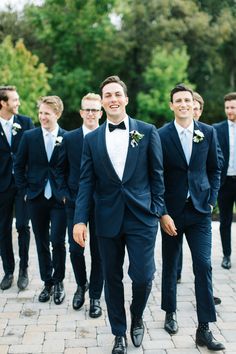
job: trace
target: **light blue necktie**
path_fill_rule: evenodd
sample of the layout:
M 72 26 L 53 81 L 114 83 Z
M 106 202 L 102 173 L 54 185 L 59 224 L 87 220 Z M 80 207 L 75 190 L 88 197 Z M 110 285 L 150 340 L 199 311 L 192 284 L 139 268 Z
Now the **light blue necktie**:
M 11 146 L 12 134 L 12 128 L 11 124 L 7 121 L 5 124 L 5 132 L 7 140 L 10 146 Z
M 184 153 L 186 158 L 187 164 L 189 164 L 191 154 L 190 151 L 190 146 L 188 133 L 186 129 L 184 129 L 181 134 L 181 142 Z
M 47 133 L 46 138 L 46 151 L 48 160 L 49 162 L 53 151 L 54 145 L 53 138 L 51 134 L 52 133 Z M 52 190 L 50 185 L 50 181 L 48 180 L 45 187 L 44 191 L 44 195 L 46 199 L 50 199 L 52 196 Z

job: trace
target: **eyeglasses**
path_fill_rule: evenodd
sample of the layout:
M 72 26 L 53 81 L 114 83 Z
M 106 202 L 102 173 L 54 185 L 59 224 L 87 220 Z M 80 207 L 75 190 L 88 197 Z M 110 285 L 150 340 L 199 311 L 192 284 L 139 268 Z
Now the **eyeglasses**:
M 90 112 L 93 114 L 98 113 L 96 112 L 100 112 L 100 109 L 80 109 L 87 113 L 91 113 Z

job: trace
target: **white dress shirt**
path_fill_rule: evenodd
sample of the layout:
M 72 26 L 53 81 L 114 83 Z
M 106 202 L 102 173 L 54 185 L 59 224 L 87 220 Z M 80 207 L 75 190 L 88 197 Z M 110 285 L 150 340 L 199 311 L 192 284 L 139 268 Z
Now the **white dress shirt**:
M 236 147 L 235 148 L 236 142 L 236 138 L 235 134 L 236 128 L 236 122 L 232 122 L 228 120 L 229 132 L 229 163 L 227 173 L 228 176 L 236 176 L 236 169 L 234 166 L 234 159 L 236 159 L 235 153 Z
M 83 123 L 82 128 L 84 138 L 87 134 L 92 132 L 93 130 L 88 129 Z M 94 130 L 97 129 L 96 127 Z
M 46 150 L 47 145 L 48 135 L 51 134 L 53 140 L 54 148 L 55 146 L 56 140 L 58 133 L 59 127 L 58 124 L 54 130 L 50 132 L 45 129 L 42 127 L 43 136 L 44 140 L 45 148 Z
M 108 125 L 109 123 L 113 124 L 115 124 L 107 119 L 106 131 L 105 135 L 107 151 L 113 166 L 120 180 L 122 180 L 123 175 L 127 156 L 129 140 L 129 120 L 127 115 L 124 120 L 124 123 L 126 127 L 126 130 L 116 129 L 111 132 L 109 130 Z
M 191 157 L 193 142 L 193 138 L 194 124 L 192 120 L 191 124 L 186 128 L 184 128 L 181 126 L 175 121 L 174 122 L 180 140 L 182 145 L 182 142 L 183 132 L 186 132 L 188 138 L 189 144 L 189 149 L 190 155 Z

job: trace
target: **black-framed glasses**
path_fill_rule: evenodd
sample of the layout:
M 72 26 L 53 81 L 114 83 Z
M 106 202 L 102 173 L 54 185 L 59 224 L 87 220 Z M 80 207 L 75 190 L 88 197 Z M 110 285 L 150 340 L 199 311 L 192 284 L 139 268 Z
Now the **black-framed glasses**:
M 84 109 L 82 108 L 80 109 L 87 113 L 91 113 L 90 112 L 93 114 L 100 112 L 100 109 Z

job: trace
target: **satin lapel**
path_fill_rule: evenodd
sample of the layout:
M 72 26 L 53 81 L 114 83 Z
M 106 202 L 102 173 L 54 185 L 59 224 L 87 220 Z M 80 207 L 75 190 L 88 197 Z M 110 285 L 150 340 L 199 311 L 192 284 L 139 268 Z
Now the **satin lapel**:
M 106 172 L 110 178 L 117 182 L 118 181 L 120 180 L 117 174 L 116 173 L 108 154 L 106 146 L 105 135 L 106 129 L 106 125 L 107 123 L 106 122 L 102 124 L 98 131 L 98 141 L 97 150 L 101 161 L 104 168 Z
M 23 134 L 22 129 L 19 131 L 14 135 L 13 133 L 12 136 L 11 147 L 13 148 L 17 141 L 21 139 L 20 138 L 22 135 Z M 21 125 L 19 120 L 18 120 L 17 116 L 14 116 L 13 123 L 19 123 L 17 124 Z
M 6 147 L 8 147 L 9 150 L 10 148 L 10 146 L 8 142 L 5 134 L 1 123 L 0 124 L 0 140 L 1 138 L 4 143 L 5 143 Z
M 177 149 L 185 163 L 187 164 L 186 158 L 180 141 L 178 133 L 176 129 L 173 121 L 172 121 L 169 126 L 170 139 Z
M 139 152 L 139 143 L 137 146 L 133 147 L 131 145 L 131 140 L 129 136 L 129 139 L 128 150 L 127 154 L 124 171 L 123 177 L 122 179 L 123 183 L 130 179 L 135 169 L 137 163 Z M 129 132 L 133 130 L 138 130 L 137 123 L 135 120 L 129 117 Z M 145 136 L 142 138 L 145 139 Z

